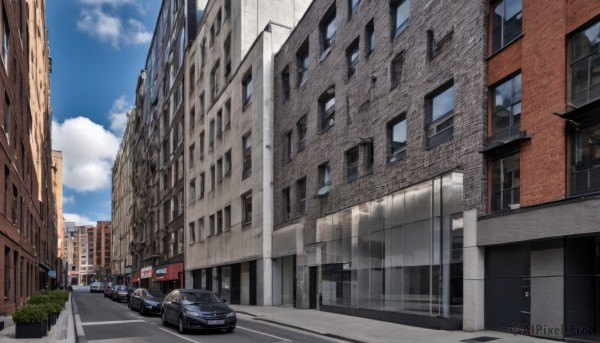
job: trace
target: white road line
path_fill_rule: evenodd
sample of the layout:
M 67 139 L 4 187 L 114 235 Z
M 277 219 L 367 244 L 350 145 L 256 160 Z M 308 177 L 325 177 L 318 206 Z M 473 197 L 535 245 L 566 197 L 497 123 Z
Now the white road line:
M 147 322 L 144 320 L 123 320 L 119 321 L 109 321 L 89 322 L 84 322 L 80 325 L 86 326 L 95 325 L 106 325 L 117 324 L 136 323 Z
M 289 339 L 287 339 L 273 335 L 258 331 L 242 327 L 238 326 L 236 326 L 236 328 L 245 330 L 260 334 L 271 337 L 281 340 L 289 342 L 291 342 L 291 340 Z
M 161 330 L 168 333 L 178 337 L 187 341 L 196 343 L 200 343 L 199 341 L 193 340 L 180 335 L 163 328 L 158 328 Z

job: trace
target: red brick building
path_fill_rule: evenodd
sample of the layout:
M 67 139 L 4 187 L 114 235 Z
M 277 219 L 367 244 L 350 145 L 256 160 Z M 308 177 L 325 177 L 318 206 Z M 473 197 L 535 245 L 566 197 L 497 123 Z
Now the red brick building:
M 487 213 L 479 217 L 477 243 L 483 261 L 477 275 L 484 279 L 479 290 L 483 293 L 480 328 L 503 330 L 518 327 L 532 335 L 561 339 L 600 332 L 600 210 L 600 26 L 600 2 L 595 0 L 544 1 L 534 0 L 501 0 L 489 2 L 488 33 L 488 141 L 483 153 L 486 159 L 488 172 Z M 562 329 L 558 330 L 538 330 L 537 325 Z

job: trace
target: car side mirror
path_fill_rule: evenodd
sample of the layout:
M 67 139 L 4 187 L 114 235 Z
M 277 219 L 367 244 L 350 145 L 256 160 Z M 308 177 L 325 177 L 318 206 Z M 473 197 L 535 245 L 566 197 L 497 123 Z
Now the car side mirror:
M 222 300 L 223 303 L 226 303 L 226 299 L 224 297 Z

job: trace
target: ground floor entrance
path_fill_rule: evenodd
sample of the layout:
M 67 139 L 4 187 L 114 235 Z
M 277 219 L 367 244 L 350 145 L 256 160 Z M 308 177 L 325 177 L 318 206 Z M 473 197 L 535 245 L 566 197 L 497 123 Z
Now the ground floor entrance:
M 194 289 L 202 289 L 211 290 L 228 303 L 234 304 L 253 305 L 257 305 L 257 260 L 239 263 L 192 270 L 188 271 L 191 275 L 191 284 Z

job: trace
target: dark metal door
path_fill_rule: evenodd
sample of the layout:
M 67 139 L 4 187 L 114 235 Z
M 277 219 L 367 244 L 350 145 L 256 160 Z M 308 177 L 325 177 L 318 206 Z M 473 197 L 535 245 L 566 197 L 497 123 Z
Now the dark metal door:
M 316 267 L 309 267 L 309 308 L 312 309 L 316 309 L 317 307 L 317 280 L 318 272 L 317 274 L 318 267 L 314 266 Z

